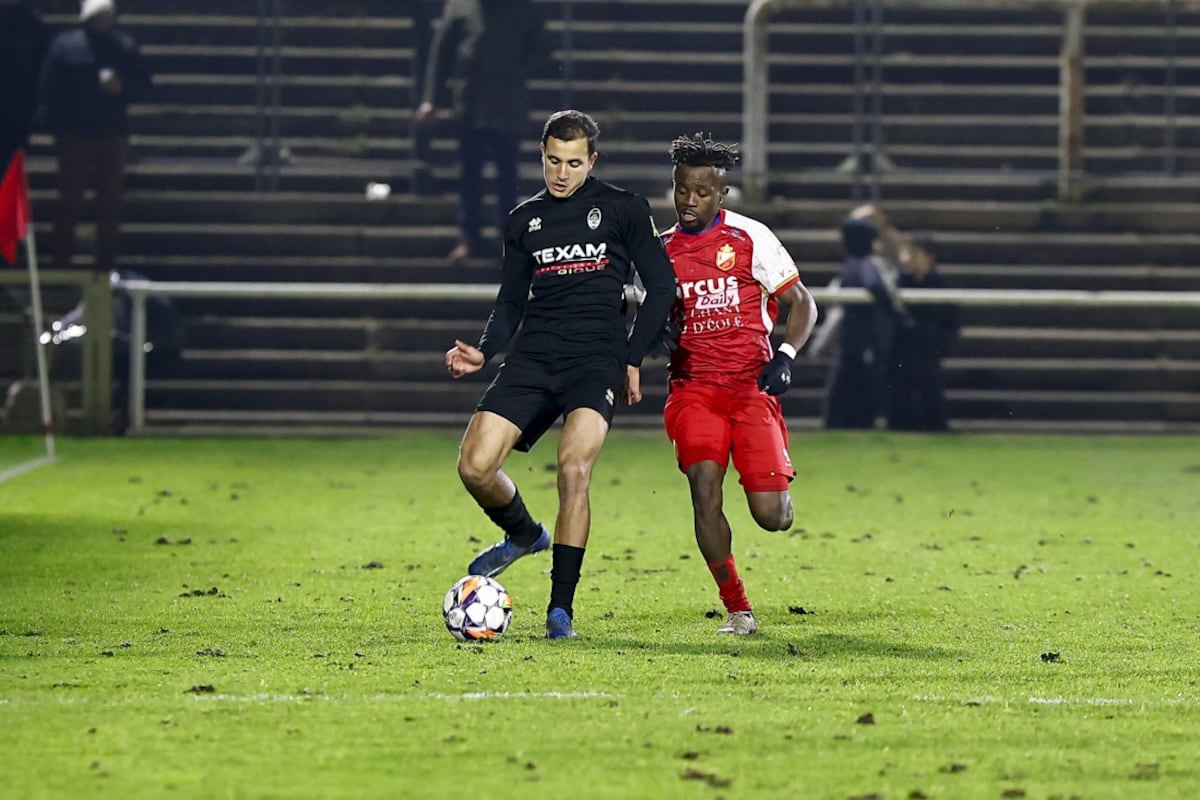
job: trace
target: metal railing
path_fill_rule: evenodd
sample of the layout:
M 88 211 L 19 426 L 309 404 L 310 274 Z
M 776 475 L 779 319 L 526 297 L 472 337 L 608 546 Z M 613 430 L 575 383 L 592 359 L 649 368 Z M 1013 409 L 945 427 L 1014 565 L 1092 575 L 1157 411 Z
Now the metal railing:
M 453 301 L 493 301 L 496 296 L 498 285 L 437 283 L 429 284 L 300 283 L 189 282 L 160 282 L 141 280 L 119 281 L 115 288 L 128 294 L 131 301 L 131 320 L 129 344 L 129 432 L 138 433 L 145 429 L 145 402 L 146 378 L 144 345 L 147 333 L 146 301 L 151 296 L 182 298 L 268 298 L 275 299 Z M 1076 290 L 1027 290 L 909 289 L 900 293 L 907 304 L 948 304 L 994 306 L 1080 306 L 1118 308 L 1200 308 L 1200 292 L 1098 291 Z M 865 289 L 809 288 L 817 302 L 852 304 L 873 302 L 875 298 Z

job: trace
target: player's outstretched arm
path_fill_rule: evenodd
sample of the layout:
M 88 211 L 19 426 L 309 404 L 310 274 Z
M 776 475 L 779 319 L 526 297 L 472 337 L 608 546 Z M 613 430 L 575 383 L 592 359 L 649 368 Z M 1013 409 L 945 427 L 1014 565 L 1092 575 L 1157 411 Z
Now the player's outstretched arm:
M 456 379 L 478 371 L 482 368 L 485 362 L 484 354 L 478 348 L 456 339 L 455 346 L 446 351 L 445 362 L 451 377 Z

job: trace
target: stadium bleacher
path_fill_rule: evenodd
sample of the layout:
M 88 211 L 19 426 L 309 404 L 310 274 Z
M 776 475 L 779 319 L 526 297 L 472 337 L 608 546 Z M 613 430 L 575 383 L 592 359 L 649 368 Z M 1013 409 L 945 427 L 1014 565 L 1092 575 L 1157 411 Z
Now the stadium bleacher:
M 496 281 L 496 261 L 482 257 L 452 268 L 442 258 L 455 241 L 455 145 L 445 125 L 433 136 L 430 191 L 417 195 L 410 184 L 417 31 L 403 4 L 381 0 L 288 0 L 282 26 L 281 139 L 292 159 L 279 169 L 279 192 L 255 192 L 255 166 L 239 161 L 255 137 L 257 21 L 245 0 L 122 1 L 122 26 L 137 37 L 157 74 L 154 96 L 135 110 L 121 264 L 156 280 L 490 283 Z M 880 180 L 881 204 L 900 229 L 936 231 L 947 285 L 969 288 L 1199 290 L 1200 240 L 1194 222 L 1200 162 L 1200 16 L 1181 12 L 1177 37 L 1174 149 L 1168 149 L 1164 17 L 1160 6 L 1099 3 L 1088 11 L 1085 190 L 1080 204 L 1056 200 L 1060 13 L 1049 7 L 982 9 L 964 2 L 962 10 L 907 5 L 886 12 L 883 43 L 883 141 L 893 168 Z M 354 430 L 415 423 L 459 423 L 467 418 L 484 382 L 446 380 L 440 356 L 455 336 L 475 337 L 489 309 L 479 302 L 322 302 L 249 300 L 179 300 L 187 345 L 177 371 L 148 384 L 147 419 L 152 430 Z M 1200 332 L 1190 309 L 985 308 L 963 308 L 963 340 L 946 364 L 951 416 L 957 429 L 1176 430 L 1200 428 Z M 541 5 L 554 38 L 561 38 L 570 12 L 570 85 L 554 74 L 535 80 L 522 177 L 525 191 L 541 188 L 535 142 L 545 115 L 568 102 L 595 115 L 604 130 L 596 175 L 646 194 L 662 226 L 672 222 L 666 147 L 673 136 L 699 129 L 731 142 L 742 137 L 742 22 L 747 3 L 728 0 L 545 0 Z M 776 14 L 770 30 L 770 192 L 766 202 L 744 208 L 779 232 L 812 287 L 826 284 L 839 264 L 836 224 L 852 205 L 852 176 L 838 169 L 851 150 L 854 90 L 853 29 L 849 5 L 822 3 Z M 804 360 L 784 404 L 791 423 L 816 425 L 827 359 Z M 54 199 L 52 141 L 40 134 L 32 146 L 31 172 L 39 234 L 45 235 Z M 625 417 L 629 424 L 656 425 L 663 395 L 660 364 L 648 368 L 649 400 Z M 56 29 L 72 24 L 74 2 L 51 0 L 39 4 Z M 390 183 L 390 198 L 368 203 L 363 192 L 368 180 Z M 60 375 L 69 400 L 78 394 L 78 376 Z M 88 264 L 85 234 L 78 264 Z

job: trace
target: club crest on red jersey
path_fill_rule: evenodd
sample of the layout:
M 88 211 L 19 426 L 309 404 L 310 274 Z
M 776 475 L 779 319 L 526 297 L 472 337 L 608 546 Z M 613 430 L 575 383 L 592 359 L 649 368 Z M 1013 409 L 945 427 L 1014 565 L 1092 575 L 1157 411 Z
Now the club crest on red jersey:
M 716 254 L 715 265 L 720 271 L 729 271 L 736 265 L 736 254 L 732 246 L 727 243 L 721 245 L 718 249 Z

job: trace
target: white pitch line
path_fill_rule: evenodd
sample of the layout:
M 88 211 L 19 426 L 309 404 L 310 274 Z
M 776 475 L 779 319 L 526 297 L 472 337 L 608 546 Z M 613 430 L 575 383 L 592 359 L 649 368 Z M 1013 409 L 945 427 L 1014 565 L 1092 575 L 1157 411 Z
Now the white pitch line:
M 0 472 L 0 484 L 24 474 L 45 465 L 53 463 L 57 460 L 53 457 L 45 456 L 34 460 L 20 464 Z
M 581 692 L 493 692 L 393 694 L 363 695 L 283 694 L 261 693 L 246 695 L 224 694 L 197 694 L 187 700 L 198 702 L 211 702 L 261 704 L 308 703 L 319 702 L 384 702 L 445 701 L 449 702 L 510 699 L 525 700 L 562 700 L 614 698 L 619 696 L 608 692 L 585 691 Z M 95 698 L 63 696 L 53 699 L 32 701 L 26 698 L 0 698 L 0 705 L 32 706 L 53 703 L 57 705 L 82 705 L 92 703 Z M 136 698 L 120 698 L 106 704 L 141 702 L 147 699 L 143 696 Z
M 914 695 L 913 700 L 920 702 L 943 703 L 951 703 L 963 705 L 977 705 L 994 704 L 1011 705 L 1016 704 L 1069 706 L 1073 705 L 1092 706 L 1180 706 L 1188 707 L 1200 706 L 1200 697 L 1181 696 L 1162 698 L 1117 698 L 1095 697 L 1044 697 L 1032 696 L 1025 698 L 1004 698 L 986 695 L 963 699 L 932 695 Z
M 196 695 L 195 700 L 211 702 L 272 703 L 284 703 L 322 701 L 407 702 L 424 700 L 447 701 L 464 701 L 506 699 L 569 699 L 613 698 L 617 696 L 607 692 L 586 691 L 581 692 L 476 692 L 452 694 L 444 693 L 386 694 L 357 697 L 342 695 L 342 696 L 279 694 L 260 693 L 251 695 L 205 694 Z

